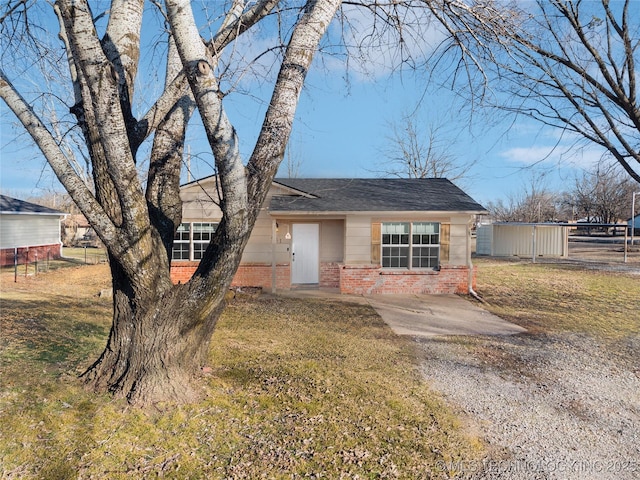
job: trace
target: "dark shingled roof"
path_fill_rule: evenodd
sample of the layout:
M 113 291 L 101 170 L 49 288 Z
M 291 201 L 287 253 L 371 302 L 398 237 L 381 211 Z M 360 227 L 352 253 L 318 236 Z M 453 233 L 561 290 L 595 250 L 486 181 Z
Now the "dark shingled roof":
M 391 211 L 458 211 L 483 213 L 487 210 L 448 180 L 443 178 L 410 179 L 301 179 L 276 178 L 274 182 L 314 196 L 314 199 L 303 196 L 273 196 L 268 210 L 283 212 Z
M 10 197 L 4 195 L 0 195 L 0 213 L 13 213 L 36 214 L 41 214 L 64 215 L 64 212 L 39 205 Z

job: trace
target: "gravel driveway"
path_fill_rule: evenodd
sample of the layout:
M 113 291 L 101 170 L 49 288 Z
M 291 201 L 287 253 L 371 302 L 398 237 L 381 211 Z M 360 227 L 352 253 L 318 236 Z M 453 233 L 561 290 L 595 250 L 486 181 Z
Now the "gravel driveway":
M 605 344 L 584 335 L 572 334 L 521 335 L 500 337 L 439 337 L 432 339 L 416 339 L 424 360 L 422 370 L 432 388 L 442 393 L 468 423 L 471 432 L 477 434 L 489 447 L 489 453 L 483 462 L 471 463 L 443 464 L 442 468 L 451 478 L 530 479 L 640 479 L 640 336 L 614 344 Z

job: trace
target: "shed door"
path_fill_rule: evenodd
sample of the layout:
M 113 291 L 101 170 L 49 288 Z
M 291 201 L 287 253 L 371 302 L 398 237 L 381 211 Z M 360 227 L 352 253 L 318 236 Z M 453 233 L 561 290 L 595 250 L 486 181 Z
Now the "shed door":
M 315 284 L 319 283 L 319 224 L 292 224 L 292 270 L 291 272 L 293 284 Z

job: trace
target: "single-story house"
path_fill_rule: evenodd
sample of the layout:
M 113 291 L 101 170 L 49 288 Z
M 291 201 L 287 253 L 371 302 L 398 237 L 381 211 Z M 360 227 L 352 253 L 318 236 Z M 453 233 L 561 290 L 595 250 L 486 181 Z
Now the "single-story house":
M 241 264 L 234 279 L 233 285 L 260 287 L 272 291 L 303 287 L 337 288 L 341 293 L 358 294 L 395 293 L 468 293 L 476 281 L 471 260 L 470 230 L 476 215 L 487 213 L 485 209 L 447 179 L 322 179 L 276 178 L 273 183 L 243 255 Z M 221 213 L 216 204 L 216 177 L 212 176 L 182 185 L 183 221 L 177 232 L 172 257 L 172 278 L 174 282 L 186 281 L 191 277 L 221 217 Z
M 83 243 L 90 243 L 86 241 L 89 236 L 95 236 L 95 235 L 91 226 L 83 214 L 70 214 L 62 221 L 62 230 L 63 242 L 65 246 L 73 246 L 80 245 Z
M 60 258 L 62 253 L 61 230 L 61 222 L 67 214 L 60 211 L 3 195 L 0 195 L 0 266 L 13 265 L 15 260 L 20 264 L 28 263 L 38 260 Z

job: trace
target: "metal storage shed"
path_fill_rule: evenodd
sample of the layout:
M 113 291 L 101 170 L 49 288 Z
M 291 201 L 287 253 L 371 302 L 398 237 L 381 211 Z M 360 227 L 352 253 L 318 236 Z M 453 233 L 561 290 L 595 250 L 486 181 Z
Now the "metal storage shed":
M 477 242 L 476 251 L 477 255 L 536 257 L 540 256 L 555 257 L 568 257 L 568 230 L 561 225 L 549 223 L 494 223 L 486 225 L 480 225 L 477 230 Z

